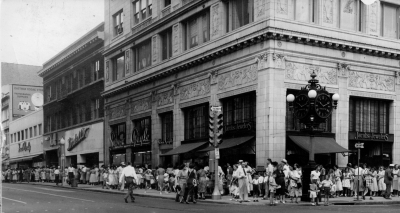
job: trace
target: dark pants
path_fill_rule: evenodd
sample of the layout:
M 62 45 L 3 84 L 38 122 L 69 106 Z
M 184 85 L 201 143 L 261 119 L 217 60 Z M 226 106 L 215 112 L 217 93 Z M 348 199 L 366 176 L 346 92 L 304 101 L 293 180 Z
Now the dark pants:
M 134 178 L 132 177 L 125 177 L 126 185 L 128 188 L 128 190 L 126 196 L 123 198 L 127 199 L 129 196 L 133 202 L 135 198 L 134 199 L 133 195 L 134 181 L 133 183 Z
M 392 183 L 388 184 L 386 184 L 386 191 L 384 195 L 385 198 L 390 198 L 391 193 Z
M 57 186 L 59 182 L 59 176 L 60 178 L 59 174 L 55 174 L 55 182 Z
M 184 200 L 185 198 L 187 202 L 191 201 L 195 202 L 196 201 L 194 195 L 194 187 L 195 189 L 194 185 L 190 184 L 187 185 L 187 190 L 185 191 Z
M 68 174 L 69 184 L 72 184 L 72 182 L 74 178 L 74 173 L 73 172 L 69 172 Z

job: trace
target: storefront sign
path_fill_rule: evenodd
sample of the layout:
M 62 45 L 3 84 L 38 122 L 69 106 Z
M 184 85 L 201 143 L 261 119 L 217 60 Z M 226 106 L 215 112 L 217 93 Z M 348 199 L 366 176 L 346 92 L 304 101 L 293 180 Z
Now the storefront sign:
M 226 125 L 224 131 L 225 129 L 225 132 L 231 131 L 246 130 L 250 131 L 254 129 L 254 124 L 253 126 L 252 122 L 247 122 L 243 123 L 238 123 L 230 125 Z
M 140 146 L 147 145 L 151 143 L 151 133 L 150 118 L 142 118 L 144 119 L 140 119 L 133 121 L 133 128 L 131 137 L 131 141 L 134 145 L 135 146 Z
M 82 128 L 78 133 L 77 135 L 76 133 L 74 138 L 69 138 L 68 141 L 68 149 L 66 150 L 70 151 L 86 138 L 89 130 L 89 128 Z
M 355 135 L 354 139 L 363 140 L 382 140 L 387 141 L 389 140 L 389 136 L 388 134 L 376 133 L 369 133 L 365 132 L 365 133 L 360 132 L 356 132 L 356 137 Z
M 158 143 L 160 145 L 168 144 L 172 144 L 174 142 L 172 141 L 165 141 L 161 139 L 155 139 L 154 142 Z
M 31 146 L 30 142 L 24 142 L 19 144 L 17 145 L 19 145 L 18 152 L 31 151 Z

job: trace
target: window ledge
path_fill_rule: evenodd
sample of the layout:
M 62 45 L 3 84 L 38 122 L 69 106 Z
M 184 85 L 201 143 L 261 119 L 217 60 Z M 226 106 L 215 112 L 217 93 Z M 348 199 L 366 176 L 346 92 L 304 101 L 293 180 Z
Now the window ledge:
M 171 13 L 171 4 L 167 6 L 161 10 L 161 13 L 163 18 Z
M 120 34 L 119 34 L 113 37 L 112 40 L 113 41 L 114 41 L 122 37 L 123 35 L 123 33 L 122 33 Z
M 131 30 L 133 35 L 134 34 L 137 33 L 137 32 L 142 30 L 142 29 L 147 27 L 153 23 L 153 19 L 151 15 L 150 17 L 147 18 L 141 22 L 133 26 Z

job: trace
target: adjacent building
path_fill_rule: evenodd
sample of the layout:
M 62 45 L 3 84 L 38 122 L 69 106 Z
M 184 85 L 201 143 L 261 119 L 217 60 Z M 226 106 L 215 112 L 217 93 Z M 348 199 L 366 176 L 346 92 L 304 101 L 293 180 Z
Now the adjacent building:
M 103 122 L 104 116 L 104 104 L 103 99 L 100 94 L 104 89 L 104 60 L 102 54 L 104 43 L 104 23 L 101 23 L 89 32 L 70 45 L 52 58 L 43 64 L 43 68 L 39 72 L 39 76 L 43 78 L 44 86 L 44 118 L 43 149 L 46 165 L 60 165 L 62 161 L 67 164 L 92 166 L 104 163 L 104 137 L 103 139 L 104 126 Z M 65 146 L 61 146 L 60 141 L 65 140 Z

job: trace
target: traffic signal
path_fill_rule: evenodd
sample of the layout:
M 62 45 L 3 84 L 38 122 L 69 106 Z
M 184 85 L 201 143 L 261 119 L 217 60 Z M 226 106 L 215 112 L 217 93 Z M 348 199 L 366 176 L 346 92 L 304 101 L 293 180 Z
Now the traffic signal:
M 217 133 L 217 139 L 216 139 L 218 144 L 220 144 L 224 141 L 222 140 L 223 134 L 223 114 L 221 113 L 219 113 L 217 117 L 217 130 L 216 135 Z
M 212 114 L 212 112 L 209 116 L 209 142 L 213 147 L 214 145 L 214 118 Z

